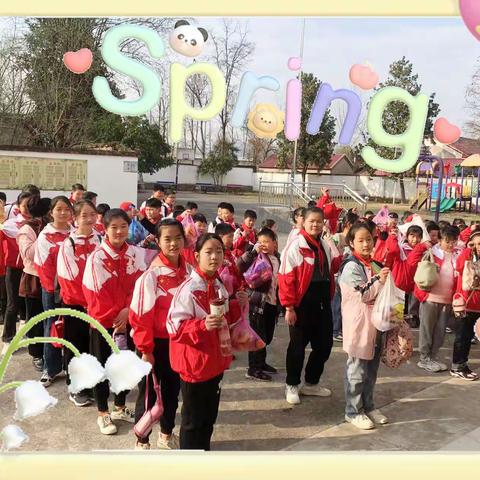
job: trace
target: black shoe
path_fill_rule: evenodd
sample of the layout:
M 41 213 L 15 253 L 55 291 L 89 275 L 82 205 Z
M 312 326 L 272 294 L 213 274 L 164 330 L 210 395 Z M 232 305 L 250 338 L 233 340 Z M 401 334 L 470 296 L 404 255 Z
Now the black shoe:
M 43 358 L 41 357 L 36 357 L 32 358 L 32 363 L 35 369 L 36 370 L 40 372 L 44 371 L 43 370 Z
M 278 372 L 276 368 L 271 366 L 266 363 L 265 363 L 262 368 L 262 371 L 265 372 L 273 374 L 279 373 Z
M 450 370 L 450 374 L 454 377 L 459 378 L 470 381 L 474 381 L 478 379 L 478 375 L 474 372 L 472 372 L 468 366 L 466 366 L 459 370 Z
M 248 369 L 245 375 L 246 378 L 262 381 L 271 381 L 272 377 L 269 375 L 260 370 L 256 370 Z
M 88 396 L 81 392 L 77 394 L 71 394 L 69 395 L 69 399 L 78 407 L 82 407 L 90 405 L 92 403 L 88 397 Z

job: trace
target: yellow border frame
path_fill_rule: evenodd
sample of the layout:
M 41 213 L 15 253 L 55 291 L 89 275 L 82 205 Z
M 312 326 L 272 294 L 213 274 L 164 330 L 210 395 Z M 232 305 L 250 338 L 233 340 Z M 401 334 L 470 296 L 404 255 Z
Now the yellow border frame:
M 140 0 L 128 2 L 121 2 L 114 0 L 80 0 L 76 3 L 63 0 L 20 0 L 16 2 L 3 2 L 0 6 L 0 14 L 7 16 L 112 16 L 239 16 L 261 15 L 270 16 L 413 16 L 450 16 L 459 15 L 458 0 L 299 0 L 295 1 L 279 0 L 247 0 L 222 2 L 218 0 L 184 0 L 177 2 L 168 2 L 160 0 Z

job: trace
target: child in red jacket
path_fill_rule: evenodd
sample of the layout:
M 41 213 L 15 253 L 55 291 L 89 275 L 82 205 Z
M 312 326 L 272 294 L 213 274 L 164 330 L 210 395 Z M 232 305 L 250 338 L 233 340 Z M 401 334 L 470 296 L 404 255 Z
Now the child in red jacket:
M 30 218 L 28 211 L 27 204 L 33 193 L 27 192 L 22 192 L 18 197 L 16 205 L 19 206 L 11 209 L 16 212 L 16 216 L 12 211 L 12 217 L 7 219 L 4 223 L 0 235 L 4 255 L 5 271 L 6 301 L 7 300 L 4 318 L 4 324 L 2 338 L 4 345 L 2 354 L 5 352 L 16 333 L 16 325 L 19 315 L 21 319 L 26 319 L 26 312 L 24 299 L 19 296 L 19 286 L 24 266 L 19 252 L 19 248 L 16 240 L 20 226 L 24 221 Z
M 136 282 L 129 314 L 129 321 L 133 330 L 133 340 L 137 349 L 142 355 L 142 360 L 152 364 L 154 373 L 160 384 L 164 410 L 160 423 L 160 432 L 157 443 L 158 447 L 166 449 L 178 448 L 178 441 L 173 432 L 180 388 L 180 377 L 172 369 L 169 356 L 169 337 L 166 326 L 166 317 L 175 293 L 177 289 L 193 268 L 184 259 L 182 253 L 186 240 L 182 223 L 173 219 L 165 219 L 159 225 L 157 231 L 157 241 L 160 248 L 160 252 L 149 268 Z M 135 422 L 138 422 L 145 412 L 145 400 L 147 376 L 140 381 L 135 411 Z M 156 398 L 152 379 L 148 377 L 149 387 L 148 409 L 153 406 Z M 135 449 L 150 449 L 149 436 L 137 439 Z
M 86 312 L 87 303 L 82 288 L 82 283 L 87 259 L 94 250 L 99 247 L 101 240 L 100 234 L 94 228 L 96 224 L 97 212 L 94 204 L 88 200 L 81 200 L 73 204 L 75 224 L 78 226 L 60 246 L 57 261 L 57 274 L 61 292 L 62 302 L 62 307 L 68 308 L 82 312 Z M 64 339 L 71 342 L 81 353 L 89 353 L 89 341 L 90 329 L 88 323 L 76 317 L 70 316 L 64 316 Z M 70 394 L 69 398 L 78 408 L 92 403 L 92 396 L 90 391 L 85 390 L 75 394 Z M 66 347 L 63 352 L 65 369 L 68 374 L 68 366 L 73 357 L 73 353 Z M 71 383 L 67 373 L 67 385 Z
M 135 283 L 147 267 L 145 260 L 145 249 L 127 244 L 130 219 L 123 210 L 115 208 L 110 210 L 105 214 L 104 221 L 106 236 L 100 247 L 91 254 L 87 260 L 83 281 L 83 291 L 86 301 L 88 314 L 99 321 L 107 330 L 109 334 L 120 333 L 126 334 L 128 315 Z M 98 414 L 97 423 L 102 434 L 113 434 L 117 432 L 117 427 L 111 420 L 122 420 L 127 422 L 134 423 L 134 415 L 125 405 L 127 391 L 121 392 L 114 396 L 115 409 L 109 414 L 108 405 L 109 389 L 108 382 L 104 381 L 94 387 L 94 396 L 97 404 Z M 90 333 L 90 352 L 103 366 L 111 353 L 111 349 L 98 330 L 91 328 Z
M 234 234 L 233 243 L 233 248 L 235 255 L 237 258 L 244 254 L 246 250 L 251 250 L 257 239 L 257 235 L 255 229 L 255 223 L 257 219 L 257 215 L 255 211 L 251 210 L 246 210 L 244 214 L 244 222 L 239 228 L 235 230 Z
M 466 261 L 479 263 L 480 257 L 480 230 L 474 230 L 468 241 L 469 248 L 465 249 L 460 255 L 457 261 L 456 268 L 458 273 L 457 286 L 457 293 L 461 293 L 466 302 L 466 317 L 456 319 L 456 329 L 452 360 L 452 367 L 449 373 L 455 377 L 470 381 L 478 379 L 478 375 L 469 368 L 468 363 L 469 354 L 471 346 L 471 342 L 474 337 L 474 326 L 480 315 L 480 290 L 463 290 L 462 284 Z
M 437 283 L 428 291 L 421 290 L 416 284 L 413 292 L 420 302 L 419 316 L 420 320 L 419 344 L 420 360 L 417 364 L 418 367 L 431 372 L 438 372 L 447 370 L 447 366 L 436 358 L 444 342 L 445 328 L 448 320 L 452 314 L 452 303 L 453 295 L 456 289 L 456 276 L 455 267 L 460 252 L 455 249 L 459 235 L 459 228 L 452 226 L 446 226 L 440 232 L 439 243 L 432 248 L 432 252 L 435 263 L 439 266 L 439 277 Z M 420 244 L 415 247 L 407 260 L 407 264 L 415 268 L 431 244 L 429 242 Z
M 324 369 L 324 366 L 330 355 L 333 343 L 333 330 L 331 302 L 335 288 L 334 274 L 338 271 L 342 258 L 335 246 L 321 239 L 324 223 L 323 211 L 316 207 L 306 208 L 304 227 L 283 251 L 278 279 L 280 304 L 286 308 L 285 320 L 289 326 L 290 339 L 286 360 L 287 373 L 286 384 L 286 401 L 294 405 L 300 403 L 299 394 L 307 395 L 330 396 L 331 392 L 327 388 L 319 387 L 319 381 Z M 306 346 L 310 343 L 312 350 L 305 369 L 305 386 L 300 386 Z
M 172 369 L 180 374 L 183 404 L 182 411 L 182 422 L 180 432 L 180 448 L 210 450 L 210 441 L 218 412 L 221 391 L 220 384 L 224 372 L 229 366 L 232 360 L 232 355 L 223 356 L 220 347 L 219 330 L 224 324 L 225 320 L 230 324 L 236 322 L 240 315 L 239 303 L 245 304 L 249 301 L 246 292 L 237 292 L 237 299 L 228 301 L 228 293 L 218 277 L 218 270 L 223 263 L 224 249 L 223 243 L 217 235 L 208 233 L 198 239 L 195 250 L 198 266 L 176 291 L 167 319 L 167 327 L 170 337 L 170 357 Z M 224 316 L 211 314 L 211 304 L 221 296 L 224 301 Z
M 68 198 L 64 196 L 57 196 L 51 201 L 50 212 L 53 222 L 49 223 L 39 234 L 36 245 L 34 262 L 38 273 L 42 290 L 42 303 L 45 311 L 53 309 L 60 304 L 60 299 L 55 296 L 57 272 L 57 257 L 60 246 L 72 231 L 72 220 L 73 208 Z M 44 371 L 40 381 L 47 388 L 63 370 L 62 359 L 62 350 L 47 342 L 44 346 Z M 50 336 L 51 327 L 56 319 L 50 316 L 44 323 L 44 336 Z

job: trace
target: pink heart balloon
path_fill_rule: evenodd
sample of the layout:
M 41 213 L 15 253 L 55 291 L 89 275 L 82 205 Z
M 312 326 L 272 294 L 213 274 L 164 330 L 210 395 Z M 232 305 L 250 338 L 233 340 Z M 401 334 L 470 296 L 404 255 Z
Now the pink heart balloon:
M 349 77 L 351 82 L 355 85 L 359 87 L 364 90 L 369 90 L 376 86 L 379 80 L 379 77 L 377 73 L 367 65 L 355 64 L 350 68 Z
M 447 118 L 441 117 L 436 120 L 434 124 L 434 133 L 435 139 L 444 144 L 450 144 L 456 142 L 460 138 L 461 134 L 460 128 L 448 122 Z
M 74 52 L 69 51 L 65 53 L 63 57 L 63 61 L 66 67 L 72 72 L 78 74 L 82 74 L 89 70 L 92 64 L 93 60 L 93 55 L 90 49 L 84 48 Z
M 468 29 L 477 40 L 480 40 L 480 2 L 477 0 L 460 0 L 459 5 L 461 15 L 464 22 Z

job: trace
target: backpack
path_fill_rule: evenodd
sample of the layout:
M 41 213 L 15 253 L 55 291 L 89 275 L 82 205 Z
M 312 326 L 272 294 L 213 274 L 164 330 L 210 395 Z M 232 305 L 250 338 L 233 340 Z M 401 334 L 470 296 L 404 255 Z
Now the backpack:
M 416 272 L 414 276 L 414 281 L 418 288 L 424 291 L 428 291 L 438 282 L 440 268 L 435 262 L 433 255 L 431 250 L 428 250 L 424 255 L 422 259 L 418 264 Z
M 399 326 L 385 333 L 384 342 L 382 346 L 381 356 L 381 360 L 388 368 L 397 368 L 412 357 L 413 351 L 413 335 L 409 326 L 404 320 Z

